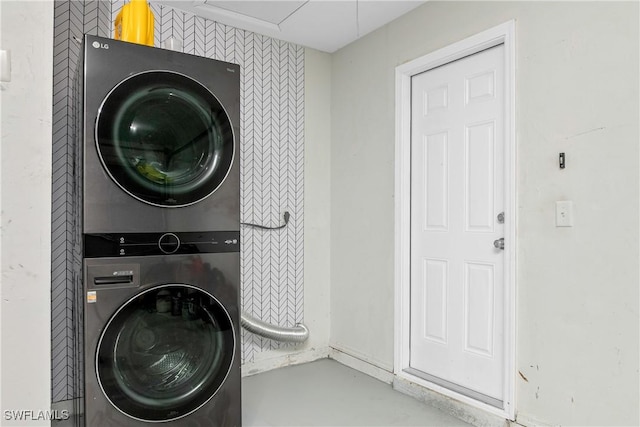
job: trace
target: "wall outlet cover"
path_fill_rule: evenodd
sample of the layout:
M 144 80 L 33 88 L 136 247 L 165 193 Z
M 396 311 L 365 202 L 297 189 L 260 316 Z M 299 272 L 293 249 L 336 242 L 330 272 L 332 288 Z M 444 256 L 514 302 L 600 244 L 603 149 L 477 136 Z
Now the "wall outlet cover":
M 573 217 L 573 201 L 556 201 L 556 227 L 572 227 L 574 222 Z

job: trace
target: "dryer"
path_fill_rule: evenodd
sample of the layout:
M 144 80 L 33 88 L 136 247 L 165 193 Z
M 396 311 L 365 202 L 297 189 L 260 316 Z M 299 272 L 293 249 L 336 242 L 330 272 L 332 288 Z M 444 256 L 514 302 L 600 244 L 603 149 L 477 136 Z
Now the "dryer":
M 241 425 L 240 348 L 238 289 L 240 270 L 238 253 L 239 242 L 227 233 L 209 232 L 205 233 L 175 233 L 185 247 L 179 255 L 165 255 L 158 244 L 161 234 L 139 234 L 138 239 L 141 256 L 119 257 L 117 245 L 102 248 L 98 256 L 84 259 L 83 289 L 84 307 L 84 419 L 87 426 L 149 426 L 151 422 L 169 426 L 211 426 L 232 427 Z
M 86 35 L 82 54 L 81 119 L 83 233 L 172 232 L 239 230 L 239 171 L 240 69 L 238 65 L 197 56 L 94 36 Z

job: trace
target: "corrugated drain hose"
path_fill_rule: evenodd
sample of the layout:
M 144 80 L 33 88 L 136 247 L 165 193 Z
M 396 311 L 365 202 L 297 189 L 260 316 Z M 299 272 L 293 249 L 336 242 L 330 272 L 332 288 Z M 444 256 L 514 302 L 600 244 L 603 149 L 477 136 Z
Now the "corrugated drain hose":
M 303 324 L 298 324 L 294 327 L 290 328 L 273 325 L 253 317 L 242 310 L 241 319 L 241 326 L 250 332 L 269 339 L 284 342 L 293 342 L 298 343 L 306 341 L 309 335 L 309 329 Z
M 265 322 L 254 317 L 243 311 L 241 313 L 241 324 L 243 328 L 252 333 L 270 339 L 283 342 L 293 342 L 298 343 L 306 341 L 309 335 L 309 331 L 307 327 L 301 323 L 291 328 L 278 326 Z M 266 230 L 276 230 L 284 228 L 288 224 L 290 216 L 289 212 L 284 211 L 284 224 L 276 227 L 269 227 L 261 225 L 248 223 L 240 223 L 243 225 Z

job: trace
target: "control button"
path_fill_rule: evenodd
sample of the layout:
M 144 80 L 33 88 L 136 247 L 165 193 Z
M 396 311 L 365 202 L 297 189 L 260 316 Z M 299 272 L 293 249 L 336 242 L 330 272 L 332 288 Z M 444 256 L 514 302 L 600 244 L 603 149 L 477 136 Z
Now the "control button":
M 180 245 L 180 241 L 177 235 L 170 233 L 165 233 L 159 238 L 158 245 L 161 251 L 166 254 L 173 254 L 179 249 Z

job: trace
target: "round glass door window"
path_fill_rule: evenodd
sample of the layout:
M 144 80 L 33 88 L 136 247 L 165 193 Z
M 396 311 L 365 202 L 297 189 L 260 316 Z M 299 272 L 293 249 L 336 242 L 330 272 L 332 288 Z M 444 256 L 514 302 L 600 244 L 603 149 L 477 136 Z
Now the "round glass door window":
M 234 153 L 234 137 L 231 123 L 225 110 L 216 97 L 205 87 L 198 82 L 182 74 L 164 71 L 150 71 L 134 75 L 121 82 L 107 95 L 98 112 L 95 135 L 98 154 L 105 169 L 118 186 L 135 198 L 155 206 L 178 207 L 196 203 L 210 195 L 222 184 L 232 165 Z
M 152 422 L 170 421 L 183 417 L 197 410 L 212 398 L 226 379 L 232 365 L 236 343 L 231 319 L 224 307 L 211 295 L 199 289 L 186 285 L 166 285 L 149 289 L 136 296 L 123 305 L 109 321 L 100 338 L 96 355 L 96 370 L 99 383 L 108 400 L 123 413 L 135 419 Z

